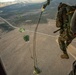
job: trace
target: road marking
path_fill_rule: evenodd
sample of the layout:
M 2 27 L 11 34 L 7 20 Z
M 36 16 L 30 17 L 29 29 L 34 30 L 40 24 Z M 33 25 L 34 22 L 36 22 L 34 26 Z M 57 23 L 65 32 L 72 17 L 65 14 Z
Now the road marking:
M 38 34 L 39 34 L 47 36 L 54 37 L 52 38 L 57 37 L 52 35 L 51 35 L 39 32 L 35 32 Z M 34 31 L 26 30 L 25 31 L 33 32 L 34 34 Z
M 19 27 L 14 26 L 5 19 L 1 17 L 0 17 L 4 22 L 8 23 L 8 25 L 16 29 L 19 29 Z M 35 32 L 38 34 L 39 34 L 52 37 L 57 37 L 52 35 L 51 35 L 39 32 Z M 26 30 L 27 31 L 35 33 L 34 32 L 34 31 Z
M 76 48 L 72 45 L 70 44 L 67 49 L 70 55 L 76 60 L 76 56 L 75 58 L 74 54 L 71 53 L 70 50 L 74 51 L 75 53 L 76 51 L 75 52 Z M 58 39 L 56 39 L 57 45 L 58 43 Z
M 19 27 L 14 26 L 5 19 L 1 17 L 0 18 L 10 26 L 16 29 L 17 28 Z

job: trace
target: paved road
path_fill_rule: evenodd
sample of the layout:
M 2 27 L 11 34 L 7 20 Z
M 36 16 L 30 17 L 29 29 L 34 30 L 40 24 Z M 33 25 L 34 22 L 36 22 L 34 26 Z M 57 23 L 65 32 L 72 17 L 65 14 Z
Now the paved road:
M 21 33 L 17 30 L 19 29 L 16 29 L 12 31 L 5 35 L 4 36 L 0 41 L 0 55 L 6 71 L 7 73 L 7 75 L 33 75 L 33 60 L 31 58 L 32 53 L 33 49 L 33 32 L 30 32 L 26 31 L 25 33 Z M 60 58 L 60 56 L 62 53 L 62 52 L 59 47 L 57 42 L 56 41 L 56 40 L 58 36 L 57 35 L 59 34 L 55 34 L 51 33 L 55 30 L 55 23 L 54 21 L 50 21 L 50 23 L 43 25 L 39 25 L 38 33 L 37 34 L 37 45 L 36 47 L 38 62 L 39 67 L 42 71 L 43 72 L 39 75 L 69 75 L 67 74 L 71 71 L 72 67 L 72 64 L 75 59 L 70 55 L 70 54 L 69 52 L 70 59 L 66 60 L 65 58 L 64 60 Z M 30 36 L 30 45 L 23 40 L 23 36 L 29 34 Z M 34 30 L 35 26 L 34 28 L 34 24 L 31 28 L 32 29 L 29 28 L 31 27 L 26 27 L 26 29 L 30 29 L 30 30 Z M 74 49 L 70 46 L 68 49 L 68 52 L 72 50 L 70 49 Z
M 10 26 L 14 28 L 19 28 L 12 25 L 12 24 L 5 19 L 1 17 L 0 18 L 1 19 L 5 22 Z

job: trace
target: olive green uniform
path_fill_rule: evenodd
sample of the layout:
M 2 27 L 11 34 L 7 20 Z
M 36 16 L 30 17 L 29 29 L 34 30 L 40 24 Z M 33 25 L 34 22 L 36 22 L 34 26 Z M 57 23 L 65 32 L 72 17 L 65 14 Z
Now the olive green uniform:
M 56 26 L 61 29 L 60 32 L 60 34 L 58 40 L 60 48 L 63 52 L 65 54 L 67 54 L 67 50 L 66 50 L 68 46 L 72 41 L 75 37 L 71 31 L 70 28 L 68 16 L 66 13 L 67 13 L 66 7 L 68 6 L 64 4 L 62 8 L 62 5 L 60 9 L 60 7 L 58 7 L 58 10 L 56 22 Z

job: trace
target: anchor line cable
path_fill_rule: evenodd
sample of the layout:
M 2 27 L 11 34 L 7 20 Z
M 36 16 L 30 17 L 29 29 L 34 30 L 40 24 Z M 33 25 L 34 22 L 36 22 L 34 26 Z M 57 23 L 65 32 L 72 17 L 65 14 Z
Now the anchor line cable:
M 37 31 L 41 18 L 43 12 L 47 6 L 48 5 L 51 3 L 49 2 L 53 0 L 47 0 L 47 3 L 43 5 L 41 13 L 36 27 L 34 32 L 33 45 L 33 57 L 34 63 L 34 67 L 38 67 L 37 59 L 36 48 L 36 43 Z
M 34 32 L 33 45 L 33 55 L 34 63 L 34 67 L 38 67 L 37 59 L 36 48 L 36 43 L 37 31 L 41 18 L 43 11 L 41 11 L 39 19 L 36 27 Z

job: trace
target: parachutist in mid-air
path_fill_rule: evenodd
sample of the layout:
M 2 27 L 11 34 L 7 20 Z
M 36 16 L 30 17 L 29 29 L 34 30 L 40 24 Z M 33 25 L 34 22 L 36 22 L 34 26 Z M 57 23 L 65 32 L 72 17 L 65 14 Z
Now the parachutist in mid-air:
M 66 5 L 68 4 L 60 3 L 58 7 L 58 11 L 56 21 L 56 27 L 60 28 L 60 34 L 58 40 L 58 41 L 60 48 L 63 52 L 63 54 L 61 56 L 62 59 L 69 59 L 69 56 L 67 52 L 67 48 L 68 46 L 76 36 L 74 32 L 76 31 L 76 29 L 73 28 L 76 28 L 76 17 L 76 16 L 72 14 L 74 13 L 75 15 L 75 12 L 74 12 L 76 8 L 72 6 Z M 75 18 L 71 20 L 71 19 L 73 15 Z M 71 28 L 72 26 L 72 30 Z M 75 21 L 74 22 L 74 20 L 75 20 Z M 71 22 L 72 23 L 70 23 L 70 22 Z M 70 25 L 71 24 L 71 27 Z

